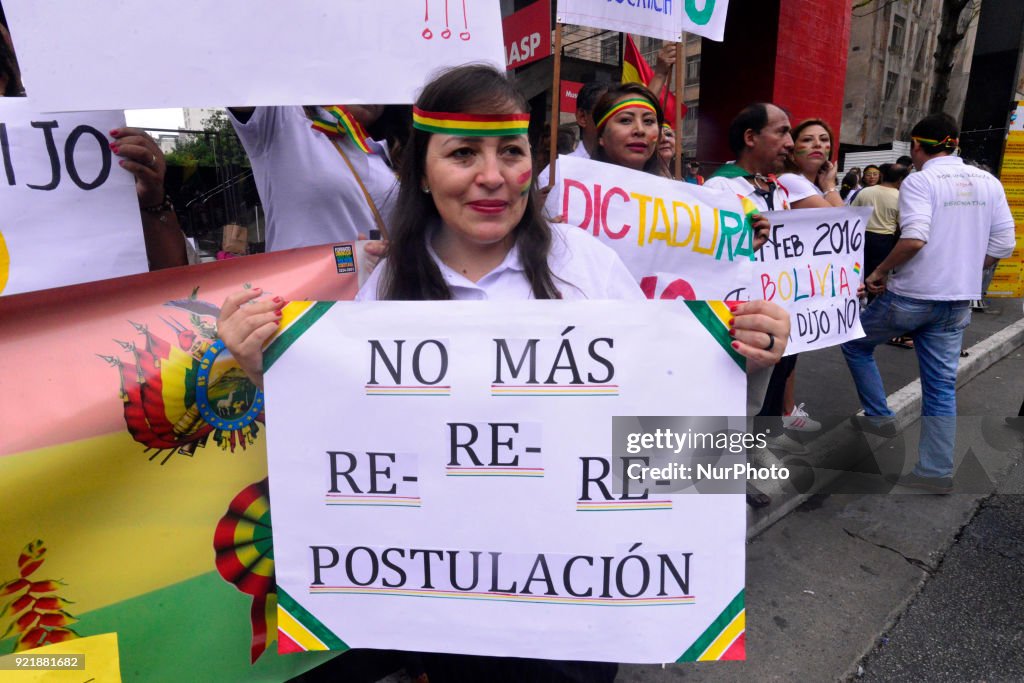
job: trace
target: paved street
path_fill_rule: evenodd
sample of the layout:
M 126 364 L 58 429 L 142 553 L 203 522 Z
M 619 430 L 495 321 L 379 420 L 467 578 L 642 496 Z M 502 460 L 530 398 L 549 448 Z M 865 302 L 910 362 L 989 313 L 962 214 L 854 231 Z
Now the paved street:
M 1018 612 L 1024 601 L 1024 469 L 1021 436 L 1002 425 L 1004 415 L 1015 414 L 1024 391 L 1024 349 L 1019 348 L 960 389 L 957 450 L 962 468 L 974 467 L 970 492 L 946 496 L 896 494 L 876 472 L 909 468 L 918 436 L 916 423 L 876 453 L 877 466 L 839 477 L 825 494 L 815 496 L 749 543 L 747 562 L 747 662 L 735 663 L 621 667 L 618 681 L 824 681 L 854 679 L 862 672 L 863 680 L 994 681 L 1024 680 L 1024 632 Z M 811 413 L 831 414 L 833 424 L 859 407 L 840 352 L 833 349 L 801 357 L 798 400 L 807 401 Z M 882 346 L 878 358 L 890 392 L 917 377 L 913 352 Z M 976 315 L 964 346 L 969 346 L 1020 318 L 1020 301 L 996 301 L 997 313 Z
M 920 425 L 917 421 L 891 442 L 871 441 L 876 456 L 855 471 L 846 473 L 749 542 L 747 550 L 747 662 L 620 667 L 617 683 L 789 681 L 1024 681 L 1024 627 L 1019 617 L 1024 595 L 1024 438 L 1004 425 L 1003 416 L 1015 414 L 1024 395 L 1024 347 L 1018 347 L 958 390 L 957 486 L 970 492 L 944 496 L 913 494 L 885 483 L 879 473 L 909 469 L 915 457 Z M 854 433 L 841 423 L 860 408 L 842 353 L 836 348 L 803 355 L 800 360 L 797 398 L 835 434 L 848 437 Z M 964 337 L 967 349 L 1021 319 L 1021 300 L 993 300 L 988 313 L 976 313 Z M 918 378 L 915 352 L 882 345 L 876 355 L 890 393 Z M 393 683 L 409 680 L 397 674 L 385 680 Z M 805 438 L 813 452 L 816 442 Z

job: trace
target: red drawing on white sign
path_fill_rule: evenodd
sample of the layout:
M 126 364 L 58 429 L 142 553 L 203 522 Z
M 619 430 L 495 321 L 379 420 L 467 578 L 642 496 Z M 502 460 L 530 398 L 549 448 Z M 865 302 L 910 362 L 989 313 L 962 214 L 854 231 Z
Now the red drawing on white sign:
M 470 40 L 471 36 L 468 25 L 468 16 L 466 6 L 466 0 L 461 0 L 463 31 L 458 34 L 460 39 L 464 41 Z M 444 29 L 440 32 L 441 38 L 446 40 L 451 38 L 452 34 L 449 13 L 449 0 L 444 0 Z M 425 12 L 424 21 L 427 25 L 424 29 L 421 34 L 424 39 L 429 40 L 433 38 L 434 34 L 429 25 L 430 21 L 430 8 L 431 0 L 424 0 L 425 4 Z

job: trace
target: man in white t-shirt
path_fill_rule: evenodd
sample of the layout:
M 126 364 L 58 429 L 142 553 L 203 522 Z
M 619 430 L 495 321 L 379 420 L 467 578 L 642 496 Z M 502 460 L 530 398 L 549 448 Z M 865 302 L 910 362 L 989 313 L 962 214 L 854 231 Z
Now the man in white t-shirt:
M 1014 223 L 1002 185 L 989 173 L 967 165 L 956 155 L 959 131 L 956 122 L 946 114 L 925 117 L 911 130 L 911 156 L 917 172 L 907 177 L 901 184 L 899 202 L 901 238 L 887 257 L 865 280 L 867 291 L 879 295 L 860 316 L 866 336 L 842 346 L 866 416 L 853 419 L 859 428 L 886 436 L 895 436 L 897 429 L 873 355 L 875 346 L 895 336 L 906 335 L 913 337 L 921 371 L 922 401 L 922 426 L 918 461 L 912 473 L 889 479 L 895 483 L 939 493 L 952 492 L 956 405 L 955 386 L 963 333 L 970 321 L 969 300 L 980 298 L 983 268 L 1012 253 L 1014 246 Z

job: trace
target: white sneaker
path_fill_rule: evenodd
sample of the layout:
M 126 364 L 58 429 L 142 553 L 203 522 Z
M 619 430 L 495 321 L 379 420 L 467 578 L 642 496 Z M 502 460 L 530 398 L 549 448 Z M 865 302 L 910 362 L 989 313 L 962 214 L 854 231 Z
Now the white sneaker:
M 795 455 L 805 455 L 809 454 L 809 449 L 803 444 L 785 434 L 779 434 L 779 435 L 767 438 L 766 441 L 767 448 L 772 451 L 781 451 Z
M 821 427 L 821 423 L 810 418 L 807 412 L 803 411 L 804 402 L 794 407 L 792 414 L 782 416 L 782 420 L 784 428 L 790 430 L 808 432 L 818 431 Z

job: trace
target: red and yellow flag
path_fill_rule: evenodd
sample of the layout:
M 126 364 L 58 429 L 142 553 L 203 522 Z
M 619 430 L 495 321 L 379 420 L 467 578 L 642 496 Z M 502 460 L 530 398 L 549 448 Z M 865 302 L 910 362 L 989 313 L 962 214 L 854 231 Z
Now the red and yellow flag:
M 623 59 L 621 83 L 637 82 L 647 86 L 650 82 L 654 75 L 654 71 L 638 50 L 630 34 L 626 34 L 626 42 Z M 668 123 L 674 122 L 674 113 L 676 105 L 676 97 L 670 90 L 667 82 L 660 93 L 655 93 L 658 97 Z M 681 116 L 685 116 L 686 107 L 684 103 L 681 107 Z M 679 69 L 683 65 L 676 65 Z
M 123 680 L 283 681 L 325 660 L 324 655 L 279 655 L 274 640 L 277 634 L 262 394 L 247 379 L 217 340 L 215 326 L 221 301 L 246 283 L 289 301 L 352 299 L 357 285 L 352 247 L 329 245 L 225 261 L 0 298 L 0 501 L 0 655 L 116 632 Z

